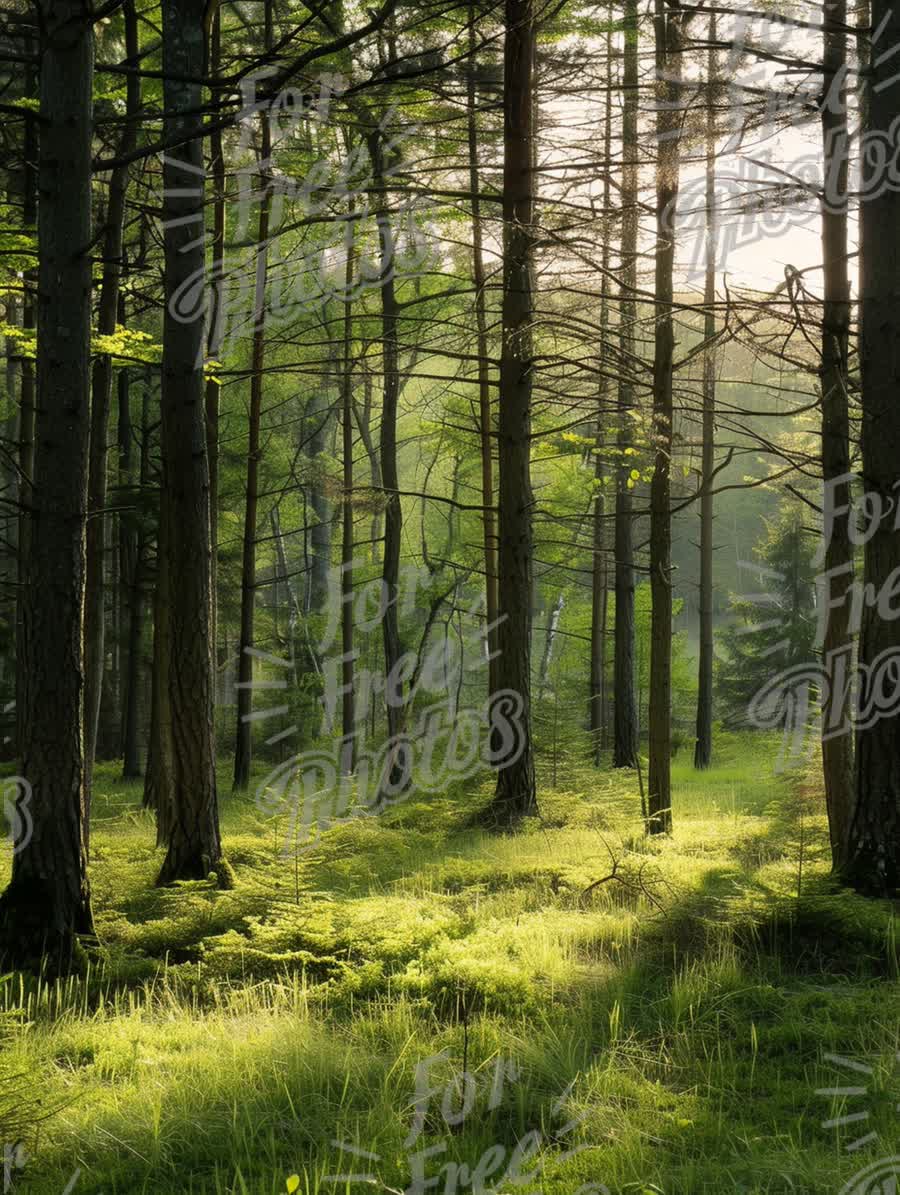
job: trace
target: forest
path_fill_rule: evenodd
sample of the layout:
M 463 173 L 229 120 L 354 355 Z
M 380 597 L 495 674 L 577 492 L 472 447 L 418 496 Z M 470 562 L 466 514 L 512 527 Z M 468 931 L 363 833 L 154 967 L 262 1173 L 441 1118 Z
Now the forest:
M 64 0 L 0 0 L 0 1189 L 26 1195 L 349 1195 L 897 1195 L 900 1159 L 900 3 L 884 0 L 380 0 Z

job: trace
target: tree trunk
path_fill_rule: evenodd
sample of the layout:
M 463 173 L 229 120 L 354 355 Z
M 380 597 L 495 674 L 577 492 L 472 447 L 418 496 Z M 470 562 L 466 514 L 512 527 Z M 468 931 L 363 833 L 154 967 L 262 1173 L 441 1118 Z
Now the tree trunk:
M 207 350 L 210 360 L 217 361 L 223 345 L 226 293 L 225 274 L 226 177 L 222 130 L 218 127 L 210 135 L 210 166 L 214 192 L 213 211 L 212 255 L 211 308 Z M 218 627 L 218 482 L 220 381 L 212 373 L 205 382 L 206 435 L 209 478 L 211 543 L 212 549 L 210 650 L 212 655 L 214 679 L 218 677 L 217 631 Z M 213 19 L 210 52 L 210 75 L 216 79 L 220 73 L 221 9 L 217 2 Z M 216 690 L 214 685 L 214 706 L 216 699 Z
M 534 125 L 534 64 L 536 44 L 533 0 L 505 0 L 504 95 L 503 242 L 502 338 L 498 432 L 499 452 L 499 612 L 501 619 L 498 638 L 497 682 L 500 690 L 516 694 L 520 707 L 515 759 L 501 762 L 489 816 L 500 826 L 511 826 L 518 818 L 537 812 L 536 786 L 530 721 L 533 548 L 533 500 L 530 471 L 532 385 L 533 381 L 534 256 L 533 147 Z
M 394 284 L 395 252 L 385 189 L 386 167 L 381 132 L 377 131 L 368 137 L 375 191 L 372 199 L 379 204 L 376 214 L 381 260 L 381 334 L 383 381 L 383 396 L 379 451 L 381 478 L 385 502 L 382 569 L 386 606 L 382 622 L 386 678 L 394 671 L 402 654 L 398 617 L 399 597 L 399 575 L 402 533 L 402 512 L 397 465 L 397 422 L 400 387 L 398 329 L 398 308 Z M 386 705 L 388 736 L 395 744 L 387 756 L 384 775 L 379 780 L 379 800 L 404 788 L 409 782 L 407 753 L 397 744 L 404 726 L 403 687 L 398 684 L 391 700 Z
M 38 165 L 39 231 L 37 403 L 31 525 L 23 594 L 22 726 L 23 732 L 22 774 L 33 791 L 20 799 L 24 834 L 16 844 L 11 882 L 0 900 L 0 953 L 5 967 L 33 964 L 44 954 L 53 970 L 71 967 L 79 935 L 93 933 L 84 831 L 85 800 L 83 658 L 84 577 L 90 402 L 91 264 L 91 163 L 93 36 L 90 10 L 79 0 L 58 0 L 40 4 L 43 36 L 40 95 L 41 129 Z
M 329 597 L 329 575 L 331 564 L 332 536 L 332 510 L 325 491 L 324 479 L 319 476 L 317 458 L 325 450 L 333 415 L 333 408 L 329 399 L 317 390 L 308 402 L 304 425 L 307 454 L 312 464 L 312 478 L 309 488 L 309 502 L 315 519 L 309 531 L 310 551 L 310 569 L 308 574 L 306 607 L 308 612 L 318 613 L 322 610 Z M 313 429 L 307 430 L 310 423 Z
M 893 513 L 900 476 L 900 322 L 900 192 L 869 176 L 878 163 L 864 158 L 861 191 L 866 198 L 861 204 L 861 326 L 860 349 L 862 423 L 862 468 L 865 491 L 882 502 L 883 517 L 872 516 L 864 551 L 864 585 L 876 594 L 891 592 L 891 574 L 900 564 L 900 533 Z M 896 748 L 900 731 L 900 709 L 895 699 L 890 709 L 859 725 L 856 744 L 856 804 L 848 832 L 843 873 L 853 887 L 872 896 L 892 896 L 900 885 L 900 757 Z M 888 653 L 889 675 L 896 678 L 900 639 L 900 620 L 885 618 L 874 603 L 864 605 L 859 646 L 861 711 L 880 696 L 885 683 L 870 671 L 881 653 Z M 891 54 L 873 55 L 868 94 L 866 132 L 885 138 L 900 113 L 900 80 Z M 900 10 L 888 0 L 872 0 L 872 26 L 883 30 L 881 44 L 890 48 L 900 43 Z
M 126 648 L 122 734 L 123 780 L 140 778 L 139 715 L 143 628 L 143 588 L 147 540 L 146 530 L 142 516 L 134 515 L 135 527 L 129 551 L 130 565 L 127 577 L 126 628 Z M 149 482 L 149 405 L 150 391 L 149 378 L 145 376 L 142 388 L 141 441 L 139 485 L 130 489 L 135 502 L 146 493 Z M 126 472 L 131 477 L 130 464 Z
M 595 439 L 595 489 L 593 505 L 589 727 L 593 760 L 596 766 L 601 765 L 605 731 L 605 687 L 607 612 L 607 569 L 605 529 L 606 501 L 603 485 L 605 474 L 603 455 L 606 422 L 608 415 L 609 383 L 605 371 L 600 380 Z M 601 255 L 601 302 L 600 323 L 601 351 L 604 352 L 609 329 L 610 202 L 611 198 L 610 173 L 607 169 L 604 178 L 602 195 L 604 214 Z M 607 94 L 604 119 L 603 156 L 609 161 L 612 148 L 612 92 Z M 612 39 L 609 31 L 606 37 L 607 63 L 612 67 Z
M 846 0 L 823 0 L 824 40 L 822 126 L 825 169 L 825 200 L 822 205 L 823 282 L 824 294 L 822 329 L 821 387 L 822 417 L 822 467 L 825 496 L 825 565 L 822 590 L 824 632 L 822 642 L 825 683 L 821 708 L 823 774 L 834 868 L 839 870 L 853 806 L 853 752 L 849 725 L 851 693 L 838 674 L 837 653 L 841 653 L 848 675 L 852 641 L 848 595 L 853 583 L 853 548 L 850 538 L 849 366 L 850 292 L 848 253 L 847 200 L 849 147 L 846 76 Z M 842 728 L 829 737 L 828 726 Z
M 89 821 L 91 794 L 91 773 L 96 752 L 105 658 L 104 550 L 107 522 L 105 515 L 108 459 L 107 439 L 113 375 L 112 356 L 102 352 L 94 360 L 92 377 L 89 479 L 85 590 L 85 749 L 86 783 L 85 840 L 89 847 Z M 115 333 L 118 313 L 123 251 L 123 236 L 129 169 L 127 165 L 113 169 L 109 183 L 103 237 L 103 267 L 97 318 L 98 335 L 109 336 Z M 118 150 L 120 156 L 129 153 L 136 143 L 137 117 L 140 107 L 140 76 L 132 70 L 127 76 L 126 115 Z M 133 0 L 128 0 L 123 6 L 127 62 L 136 68 L 139 53 L 137 17 Z
M 34 466 L 35 386 L 35 362 L 24 355 L 21 366 L 18 436 L 19 485 L 18 490 L 18 560 L 16 612 L 16 751 L 21 756 L 24 742 L 24 693 L 23 689 L 25 652 L 23 622 L 25 598 L 26 567 L 30 552 L 31 512 L 31 484 Z M 37 172 L 38 148 L 37 123 L 33 115 L 24 117 L 23 153 L 23 227 L 34 231 L 37 221 Z M 36 324 L 35 305 L 36 278 L 34 270 L 27 270 L 23 278 L 22 329 L 34 329 Z M 24 91 L 29 98 L 36 97 L 39 86 L 34 66 L 27 64 Z M 34 53 L 33 39 L 26 35 L 24 45 L 28 54 Z
M 260 447 L 260 429 L 265 348 L 265 299 L 268 259 L 269 226 L 271 205 L 271 132 L 269 115 L 267 110 L 261 113 L 262 130 L 259 178 L 260 207 L 259 211 L 256 260 L 246 486 L 242 557 L 240 630 L 237 693 L 237 716 L 233 787 L 236 792 L 246 791 L 249 786 L 252 748 L 252 705 L 254 626 L 256 591 L 256 539 L 257 535 Z M 270 46 L 272 24 L 271 3 L 266 3 L 266 46 Z
M 484 262 L 478 155 L 477 93 L 476 82 L 476 11 L 474 5 L 469 5 L 469 60 L 467 64 L 467 127 L 473 246 L 473 277 L 476 324 L 476 342 L 479 401 L 479 423 L 481 456 L 483 549 L 484 553 L 488 667 L 488 696 L 497 690 L 496 663 L 498 596 L 496 518 L 493 475 L 493 436 L 486 301 L 486 279 Z
M 157 882 L 202 879 L 215 869 L 220 885 L 231 881 L 222 857 L 217 804 L 213 711 L 214 681 L 209 638 L 211 626 L 211 546 L 209 487 L 204 409 L 205 240 L 203 233 L 204 174 L 201 139 L 195 137 L 169 149 L 165 156 L 163 209 L 166 309 L 164 314 L 161 413 L 163 476 L 161 508 L 165 616 L 168 657 L 165 698 L 160 690 L 160 707 L 169 706 L 160 720 L 160 741 L 172 764 L 166 791 L 159 793 L 160 823 L 167 852 Z M 171 143 L 194 126 L 202 101 L 201 79 L 205 73 L 204 0 L 162 0 L 165 136 Z M 172 298 L 193 285 L 196 299 L 186 312 L 175 309 Z
M 708 63 L 709 85 L 707 99 L 706 136 L 705 235 L 704 338 L 708 346 L 703 356 L 702 411 L 702 444 L 700 522 L 699 644 L 698 686 L 694 767 L 701 770 L 710 767 L 712 756 L 713 682 L 714 645 L 713 626 L 713 502 L 712 489 L 714 461 L 716 378 L 716 360 L 712 342 L 716 332 L 715 297 L 715 256 L 716 236 L 715 213 L 716 149 L 715 87 L 716 63 L 714 45 L 717 39 L 716 15 L 710 16 Z
M 635 635 L 633 517 L 630 472 L 632 465 L 629 452 L 633 443 L 631 415 L 635 407 L 636 301 L 639 218 L 638 127 L 638 61 L 639 21 L 637 0 L 625 0 L 623 72 L 623 138 L 620 339 L 623 374 L 619 384 L 619 420 L 618 443 L 621 460 L 617 475 L 614 533 L 615 577 L 613 767 L 635 767 L 638 754 L 638 718 L 635 691 Z
M 674 226 L 678 187 L 680 114 L 676 107 L 680 99 L 680 15 L 666 8 L 666 0 L 656 0 L 655 23 L 658 107 L 657 128 L 655 298 L 656 305 L 653 384 L 653 433 L 655 444 L 654 469 L 650 495 L 650 534 L 649 557 L 651 593 L 650 682 L 648 717 L 649 756 L 648 777 L 648 830 L 650 834 L 669 833 L 672 827 L 671 798 L 671 655 L 672 621 L 670 475 L 672 447 L 674 330 L 672 312 L 675 245 Z
M 354 271 L 354 255 L 352 238 L 348 247 L 346 264 L 341 395 L 342 454 L 343 458 L 342 497 L 341 589 L 342 593 L 342 734 L 343 744 L 341 764 L 343 774 L 352 774 L 356 768 L 357 747 L 354 681 L 354 629 L 352 600 L 354 547 L 353 508 L 353 484 L 354 480 L 352 390 L 353 381 L 352 360 L 353 313 L 351 299 Z

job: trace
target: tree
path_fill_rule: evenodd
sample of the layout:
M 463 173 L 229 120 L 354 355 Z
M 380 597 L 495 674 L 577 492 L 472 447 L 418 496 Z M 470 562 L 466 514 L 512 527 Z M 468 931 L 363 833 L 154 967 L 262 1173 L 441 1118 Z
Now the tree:
M 862 157 L 860 225 L 860 351 L 862 430 L 861 434 L 862 478 L 866 492 L 881 502 L 882 517 L 873 516 L 864 550 L 863 583 L 876 596 L 890 590 L 893 572 L 900 564 L 900 529 L 892 514 L 900 477 L 900 404 L 896 401 L 900 379 L 900 321 L 896 318 L 900 299 L 900 193 L 873 172 L 881 168 L 876 155 Z M 897 767 L 897 743 L 900 730 L 900 706 L 896 701 L 870 725 L 859 725 L 856 740 L 855 805 L 843 851 L 843 875 L 855 889 L 874 896 L 891 896 L 900 885 L 900 772 Z M 875 602 L 864 604 L 859 642 L 860 684 L 859 701 L 861 710 L 874 700 L 879 679 L 874 664 L 886 652 L 896 678 L 900 638 L 900 620 L 884 618 Z M 864 131 L 871 137 L 887 137 L 900 113 L 900 83 L 892 54 L 874 54 L 868 80 Z M 872 0 L 871 22 L 889 48 L 900 44 L 900 10 L 889 0 Z
M 368 133 L 367 141 L 372 168 L 373 202 L 378 205 L 375 213 L 380 255 L 381 343 L 383 389 L 379 447 L 379 459 L 385 506 L 382 569 L 385 604 L 382 626 L 386 677 L 396 676 L 402 655 L 399 621 L 399 581 L 403 518 L 397 463 L 397 425 L 400 385 L 398 329 L 399 310 L 395 282 L 395 249 L 386 182 L 391 163 L 385 160 L 384 137 L 379 127 Z M 409 782 L 409 763 L 401 744 L 404 717 L 402 683 L 397 682 L 395 693 L 387 693 L 387 726 L 392 748 L 387 757 L 384 776 L 379 779 L 378 800 L 407 786 Z
M 516 695 L 521 704 L 519 753 L 515 761 L 499 768 L 490 814 L 496 824 L 507 825 L 537 809 L 530 721 L 533 540 L 533 502 L 530 461 L 533 371 L 534 265 L 534 226 L 533 175 L 535 23 L 532 0 L 505 0 L 504 91 L 503 240 L 503 294 L 498 435 L 499 457 L 499 616 L 497 684 Z
M 604 450 L 605 428 L 608 412 L 610 381 L 604 372 L 600 380 L 595 438 L 595 492 L 593 502 L 593 547 L 591 577 L 591 632 L 589 686 L 589 725 L 594 763 L 600 767 L 605 746 L 606 722 L 606 670 L 608 591 L 608 561 L 605 531 L 606 515 Z M 606 222 L 602 230 L 600 301 L 600 335 L 603 342 L 607 340 L 610 320 L 609 271 L 611 237 L 609 223 L 611 192 L 610 171 L 606 170 L 603 182 L 603 209 Z M 612 95 L 610 91 L 605 102 L 603 134 L 604 158 L 610 159 L 612 143 Z M 606 36 L 607 61 L 611 63 L 611 29 Z
M 212 557 L 204 393 L 205 242 L 203 232 L 204 174 L 201 139 L 195 135 L 179 142 L 179 135 L 196 132 L 196 112 L 202 107 L 201 83 L 206 65 L 203 0 L 164 0 L 162 7 L 165 134 L 170 146 L 164 155 L 163 208 L 166 307 L 164 316 L 161 409 L 162 484 L 161 521 L 158 619 L 162 618 L 165 658 L 159 659 L 158 748 L 162 757 L 161 780 L 166 789 L 157 794 L 160 839 L 167 848 L 158 883 L 204 878 L 214 870 L 221 885 L 230 881 L 222 855 L 217 800 L 213 712 L 214 684 L 210 643 Z M 172 300 L 192 287 L 197 289 L 187 311 L 180 312 Z
M 784 504 L 776 518 L 766 522 L 766 530 L 753 551 L 760 563 L 756 593 L 733 597 L 730 610 L 736 620 L 720 635 L 724 656 L 717 669 L 717 693 L 726 717 L 738 725 L 743 720 L 754 697 L 768 686 L 773 677 L 798 666 L 809 665 L 813 658 L 816 627 L 814 545 L 813 536 L 803 527 L 796 506 Z M 768 726 L 782 725 L 791 711 L 780 691 L 772 698 L 780 703 L 765 720 Z
M 485 591 L 488 655 L 488 694 L 496 692 L 496 659 L 498 596 L 496 523 L 496 511 L 494 505 L 493 427 L 490 379 L 483 222 L 481 208 L 477 106 L 476 7 L 471 2 L 468 9 L 467 122 L 469 185 L 471 194 L 472 252 L 479 404 L 478 420 L 480 436 L 482 523 L 485 576 Z
M 635 690 L 635 647 L 633 513 L 630 451 L 632 447 L 632 413 L 635 406 L 636 305 L 639 215 L 638 118 L 638 74 L 639 20 L 636 0 L 625 0 L 623 70 L 621 285 L 619 319 L 622 375 L 619 385 L 619 414 L 618 447 L 621 458 L 616 480 L 614 535 L 615 578 L 613 767 L 634 767 L 637 761 L 638 747 L 638 723 Z
M 715 78 L 716 71 L 714 46 L 717 39 L 716 15 L 712 13 L 709 26 L 708 77 L 706 124 L 705 247 L 704 312 L 704 337 L 707 347 L 703 357 L 702 400 L 702 450 L 700 516 L 701 531 L 700 548 L 698 687 L 694 765 L 698 769 L 709 768 L 712 756 L 713 674 L 714 652 L 713 617 L 713 477 L 715 458 L 716 359 L 713 344 L 716 333 L 715 294 L 715 252 L 716 238 L 715 215 L 716 151 Z
M 824 74 L 821 110 L 825 179 L 821 211 L 824 298 L 822 311 L 821 388 L 821 434 L 822 470 L 825 492 L 825 553 L 822 597 L 824 626 L 822 648 L 825 683 L 822 704 L 822 725 L 842 723 L 849 717 L 850 692 L 839 684 L 835 663 L 836 653 L 851 649 L 849 594 L 853 585 L 854 564 L 850 530 L 849 367 L 850 295 L 847 214 L 849 139 L 847 123 L 846 48 L 846 0 L 824 0 Z M 840 868 L 853 802 L 853 737 L 845 733 L 822 738 L 823 775 L 834 866 Z
M 653 430 L 655 458 L 650 497 L 650 529 L 649 562 L 652 599 L 650 696 L 648 714 L 649 756 L 648 781 L 648 831 L 652 834 L 671 832 L 671 664 L 672 608 L 670 479 L 673 441 L 673 392 L 674 332 L 672 311 L 675 246 L 674 222 L 679 183 L 681 114 L 679 110 L 682 64 L 682 16 L 676 9 L 667 9 L 666 0 L 656 0 L 655 31 L 658 106 L 657 121 L 655 297 L 656 304 L 653 379 Z
M 249 787 L 252 746 L 252 711 L 254 620 L 256 597 L 256 546 L 259 498 L 260 432 L 265 355 L 266 329 L 265 319 L 270 217 L 272 194 L 272 145 L 269 110 L 261 112 L 262 131 L 259 170 L 259 209 L 255 260 L 253 324 L 250 396 L 241 578 L 241 603 L 237 692 L 237 717 L 233 785 L 234 791 L 243 792 Z M 265 7 L 265 44 L 268 49 L 272 42 L 272 4 L 267 0 Z
M 11 882 L 0 900 L 0 951 L 7 966 L 32 962 L 45 954 L 59 970 L 71 967 L 79 936 L 93 932 L 84 831 L 85 806 L 83 613 L 90 400 L 91 258 L 91 172 L 93 35 L 91 11 L 82 0 L 42 0 L 39 9 L 43 26 L 38 173 L 39 262 L 37 316 L 38 345 L 34 459 L 27 558 L 23 562 L 21 684 L 22 774 L 33 790 L 29 808 L 34 832 L 17 846 Z
M 85 754 L 87 770 L 85 836 L 89 842 L 90 781 L 97 741 L 104 671 L 105 634 L 104 569 L 108 456 L 108 428 L 113 376 L 112 355 L 102 351 L 94 358 L 92 379 L 89 484 L 85 596 Z M 123 164 L 112 170 L 109 183 L 103 229 L 103 269 L 97 318 L 97 333 L 102 336 L 113 336 L 119 313 L 124 244 L 123 237 L 130 166 Z M 118 148 L 119 156 L 127 155 L 136 144 L 138 115 L 141 101 L 140 76 L 132 72 L 127 75 L 126 117 Z M 128 0 L 123 6 L 127 62 L 131 65 L 137 65 L 139 47 L 137 17 L 133 0 Z

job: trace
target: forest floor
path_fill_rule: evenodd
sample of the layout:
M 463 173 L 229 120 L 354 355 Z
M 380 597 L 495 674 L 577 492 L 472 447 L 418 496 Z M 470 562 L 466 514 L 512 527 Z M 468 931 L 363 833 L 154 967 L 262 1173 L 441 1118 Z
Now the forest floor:
M 542 763 L 542 815 L 514 837 L 495 837 L 472 827 L 489 785 L 407 802 L 381 817 L 331 829 L 309 853 L 283 855 L 284 826 L 257 813 L 251 797 L 223 799 L 223 831 L 238 885 L 226 893 L 204 883 L 154 890 L 159 861 L 151 817 L 140 810 L 140 787 L 118 781 L 111 766 L 97 769 L 92 877 L 100 953 L 85 977 L 50 983 L 8 976 L 0 988 L 6 1038 L 0 1068 L 0 1134 L 4 1141 L 4 1190 L 40 1193 L 257 1195 L 380 1192 L 540 1192 L 551 1195 L 837 1192 L 859 1171 L 900 1151 L 900 982 L 893 910 L 831 889 L 820 797 L 810 786 L 773 777 L 771 740 L 724 736 L 711 771 L 696 775 L 686 752 L 675 763 L 673 839 L 649 843 L 641 835 L 636 775 L 559 767 L 556 788 Z

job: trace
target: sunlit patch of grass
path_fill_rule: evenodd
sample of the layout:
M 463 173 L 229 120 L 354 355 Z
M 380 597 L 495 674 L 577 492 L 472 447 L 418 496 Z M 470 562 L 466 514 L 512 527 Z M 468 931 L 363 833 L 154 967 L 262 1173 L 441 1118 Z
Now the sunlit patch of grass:
M 586 1183 L 603 1183 L 616 1195 L 651 1189 L 671 1195 L 730 1192 L 750 1195 L 835 1190 L 868 1159 L 897 1150 L 896 1083 L 900 989 L 892 909 L 832 890 L 823 817 L 816 799 L 771 775 L 772 741 L 724 735 L 711 770 L 694 774 L 687 756 L 675 760 L 676 831 L 671 840 L 647 842 L 641 834 L 638 774 L 599 772 L 574 762 L 558 792 L 543 788 L 541 814 L 514 836 L 487 836 L 470 816 L 490 795 L 486 783 L 398 806 L 382 819 L 328 830 L 309 852 L 285 855 L 279 820 L 262 818 L 249 800 L 224 799 L 225 848 L 238 869 L 231 893 L 201 883 L 163 892 L 151 887 L 159 862 L 150 818 L 139 809 L 140 792 L 101 768 L 91 877 L 102 947 L 85 975 L 52 982 L 16 976 L 0 988 L 0 1008 L 21 1017 L 10 1026 L 5 1061 L 53 1108 L 17 1190 L 60 1193 L 79 1166 L 78 1192 L 112 1195 L 276 1195 L 296 1173 L 303 1195 L 403 1190 L 413 1181 L 415 1150 L 435 1147 L 431 1176 L 453 1162 L 473 1168 L 492 1149 L 507 1162 L 518 1144 L 534 1133 L 544 1195 L 571 1195 Z M 854 1127 L 821 1127 L 856 1106 L 852 1098 L 816 1095 L 838 1081 L 830 1054 L 873 1066 L 867 1085 L 873 1143 L 848 1155 Z M 433 1088 L 420 1138 L 410 1142 L 417 1063 L 430 1058 Z M 464 1069 L 473 1075 L 478 1094 L 470 1116 L 448 1125 L 440 1110 L 448 1085 L 453 1109 L 465 1093 Z M 519 1073 L 490 1107 L 488 1078 L 500 1060 L 515 1060 Z M 375 1176 L 366 1187 L 328 1179 L 351 1170 Z M 509 1195 L 500 1168 L 484 1190 Z M 373 1155 L 360 1161 L 335 1141 Z

